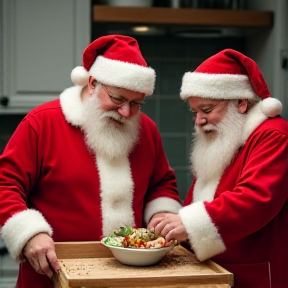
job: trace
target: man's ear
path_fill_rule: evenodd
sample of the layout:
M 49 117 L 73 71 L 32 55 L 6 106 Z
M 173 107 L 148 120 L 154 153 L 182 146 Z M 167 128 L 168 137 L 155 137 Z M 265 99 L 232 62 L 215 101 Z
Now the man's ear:
M 92 95 L 94 93 L 96 86 L 97 82 L 96 79 L 92 76 L 90 76 L 88 82 L 88 87 L 89 95 Z
M 243 114 L 247 112 L 248 108 L 248 100 L 246 99 L 239 99 L 238 102 L 237 109 L 239 113 Z

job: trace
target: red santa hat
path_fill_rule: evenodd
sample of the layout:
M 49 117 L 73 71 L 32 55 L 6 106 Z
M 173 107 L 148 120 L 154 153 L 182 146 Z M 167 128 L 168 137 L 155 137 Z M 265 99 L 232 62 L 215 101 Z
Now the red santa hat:
M 199 97 L 215 99 L 225 99 L 229 100 L 236 99 L 245 99 L 257 101 L 262 101 L 261 106 L 262 112 L 268 117 L 274 117 L 280 114 L 282 109 L 282 105 L 280 101 L 271 97 L 269 90 L 257 64 L 251 59 L 241 53 L 231 49 L 226 49 L 212 56 L 199 65 L 194 72 L 188 72 L 183 75 L 180 97 L 184 100 L 190 97 Z
M 74 84 L 81 86 L 87 85 L 89 77 L 92 76 L 96 78 L 96 80 L 104 84 L 128 89 L 134 91 L 145 93 L 145 95 L 151 95 L 153 92 L 156 78 L 154 69 L 148 67 L 146 62 L 142 55 L 137 41 L 132 37 L 121 35 L 107 35 L 99 38 L 92 42 L 84 51 L 82 61 L 83 66 L 79 66 L 73 69 L 71 75 L 71 79 Z

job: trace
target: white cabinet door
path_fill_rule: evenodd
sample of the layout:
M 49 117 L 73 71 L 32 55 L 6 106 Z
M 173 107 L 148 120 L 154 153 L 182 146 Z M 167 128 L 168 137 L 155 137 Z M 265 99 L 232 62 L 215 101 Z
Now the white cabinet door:
M 81 64 L 83 51 L 90 41 L 91 17 L 91 9 L 90 0 L 1 0 L 1 18 L 2 23 L 0 49 L 1 62 L 0 79 L 0 93 L 0 113 L 26 113 L 32 108 L 44 102 L 57 98 L 60 92 L 64 89 L 73 85 L 70 79 L 70 73 L 74 67 Z M 4 102 L 8 102 L 6 108 Z M 7 101 L 2 97 L 7 97 Z

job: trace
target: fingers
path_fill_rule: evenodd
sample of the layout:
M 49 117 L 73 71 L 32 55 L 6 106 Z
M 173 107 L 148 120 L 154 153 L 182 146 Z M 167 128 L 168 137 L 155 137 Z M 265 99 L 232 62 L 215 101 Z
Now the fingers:
M 61 267 L 58 260 L 57 256 L 55 252 L 55 250 L 51 250 L 53 249 L 49 250 L 48 250 L 46 254 L 46 257 L 52 268 L 56 273 L 60 273 L 59 272 L 61 269 Z
M 147 229 L 152 229 L 156 227 L 164 218 L 163 216 L 159 217 L 156 217 L 152 218 L 152 219 L 149 223 L 147 227 Z
M 44 253 L 41 253 L 38 257 L 39 271 L 35 270 L 39 273 L 47 275 L 50 279 L 53 275 L 53 272 L 51 268 L 50 269 L 50 264 L 47 258 L 47 255 L 49 251 L 48 251 Z
M 180 219 L 178 215 L 179 214 L 167 214 L 163 217 L 160 217 L 155 219 L 155 224 L 154 228 L 156 235 L 160 235 L 164 237 L 169 233 L 169 231 L 176 227 L 177 227 L 177 223 L 179 222 L 178 218 Z M 181 219 L 180 222 L 181 224 Z
M 58 273 L 61 268 L 56 255 L 54 242 L 48 234 L 44 233 L 39 233 L 29 240 L 23 249 L 23 253 L 24 255 L 36 272 L 46 275 L 51 278 L 53 275 L 53 270 Z
M 184 226 L 183 225 L 179 225 L 179 226 L 172 229 L 168 232 L 165 238 L 167 242 L 171 241 L 172 240 L 178 240 L 176 241 L 180 243 L 188 240 L 188 235 Z
M 30 251 L 32 253 L 25 253 L 28 255 L 26 256 L 31 265 L 35 270 L 37 272 L 41 274 L 46 275 L 50 277 L 54 274 L 53 273 L 49 266 L 49 263 L 46 257 L 46 251 L 41 249 L 40 250 L 34 249 L 36 250 Z
M 57 274 L 61 269 L 61 268 L 56 255 L 55 251 L 51 249 L 51 250 L 46 251 L 42 251 L 38 253 L 36 253 L 33 257 L 29 257 L 29 261 L 32 266 L 35 270 L 37 272 L 41 274 L 46 275 L 50 278 L 53 276 L 53 269 Z
M 174 228 L 173 223 L 171 223 L 168 219 L 164 219 L 156 225 L 154 229 L 155 229 L 155 233 L 156 235 L 160 235 L 164 237 L 166 237 L 166 236 L 170 231 L 171 230 Z
M 155 235 L 157 235 L 165 237 L 166 235 L 170 230 L 168 224 L 169 226 L 169 220 L 162 216 L 160 217 L 156 217 L 151 220 L 147 227 L 147 229 L 151 229 L 153 228 L 155 232 Z
M 165 237 L 166 241 L 168 242 L 172 240 L 177 240 L 178 242 L 182 242 L 187 240 L 188 239 L 188 235 L 184 226 L 180 218 L 179 214 L 167 214 L 163 217 L 157 217 L 151 220 L 152 221 L 148 224 L 155 229 L 155 235 L 159 235 Z
M 57 258 L 56 254 L 54 250 L 51 249 L 47 251 L 43 257 L 43 253 L 38 259 L 38 262 L 41 270 L 43 273 L 41 274 L 44 274 L 48 276 L 50 279 L 53 275 L 53 270 L 57 273 L 59 272 L 61 268 Z

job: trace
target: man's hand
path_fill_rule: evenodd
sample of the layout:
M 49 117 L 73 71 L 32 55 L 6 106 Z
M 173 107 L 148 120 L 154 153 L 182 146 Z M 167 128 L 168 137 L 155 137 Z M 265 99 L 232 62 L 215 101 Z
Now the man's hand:
M 48 234 L 44 233 L 39 233 L 29 240 L 23 249 L 23 253 L 24 255 L 31 265 L 38 273 L 46 275 L 51 278 L 53 275 L 53 270 L 58 273 L 61 268 L 56 255 L 55 250 L 55 245 L 53 240 Z
M 171 240 L 176 240 L 180 243 L 188 240 L 188 235 L 184 226 L 178 214 L 166 213 L 160 213 L 154 215 L 149 223 L 147 228 L 150 229 L 154 228 L 155 232 L 156 235 L 160 235 L 164 237 L 168 243 Z

